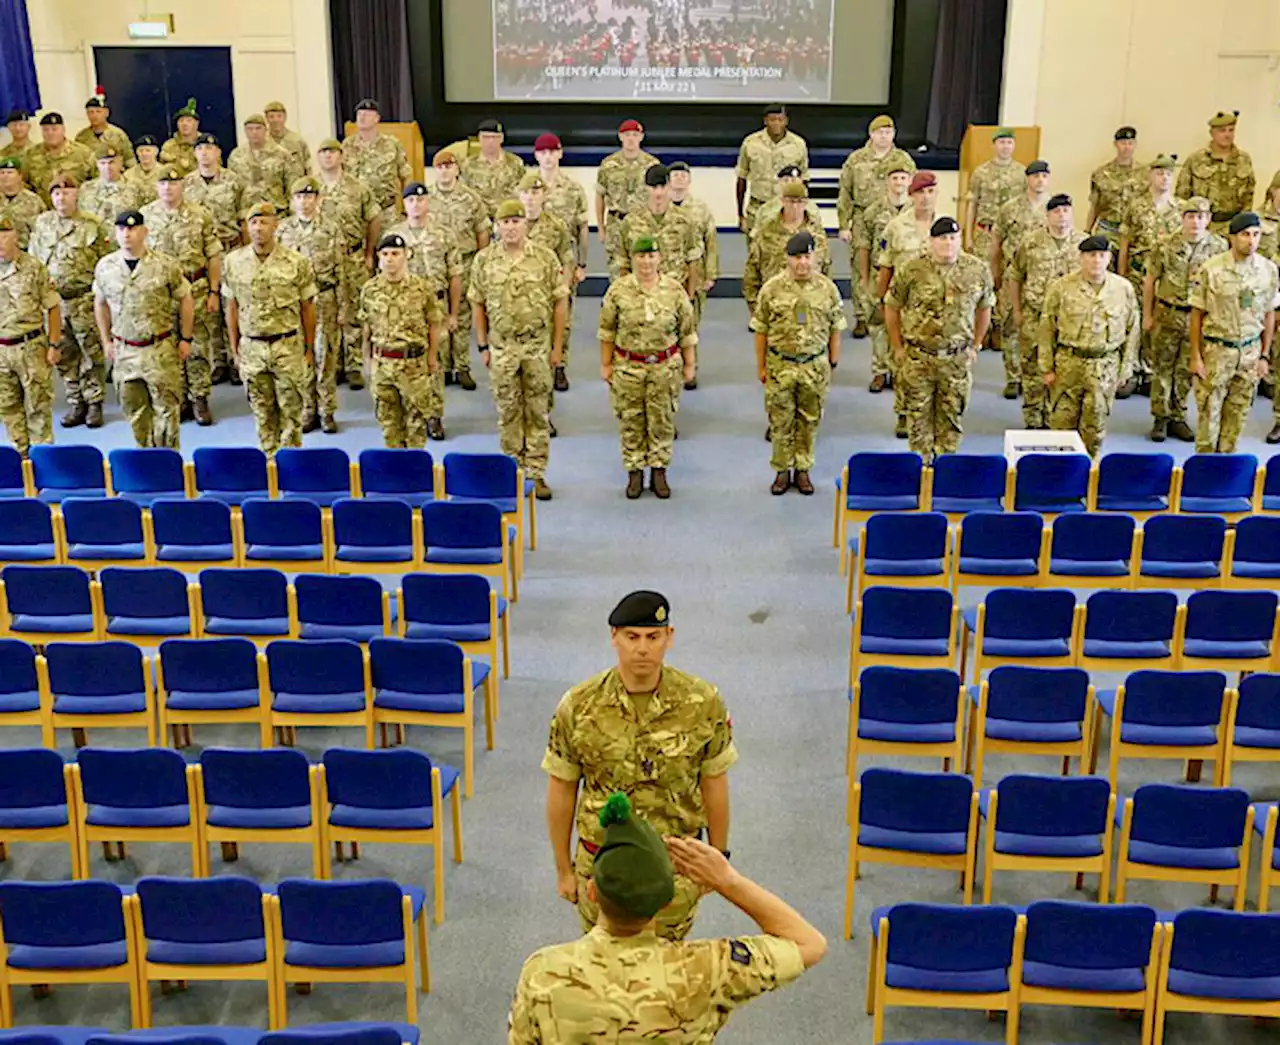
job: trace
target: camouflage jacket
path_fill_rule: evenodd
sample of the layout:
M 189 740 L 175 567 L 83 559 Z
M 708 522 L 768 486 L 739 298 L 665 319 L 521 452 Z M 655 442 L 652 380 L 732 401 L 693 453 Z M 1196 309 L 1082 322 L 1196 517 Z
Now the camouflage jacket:
M 530 241 L 545 247 L 555 254 L 561 265 L 561 277 L 569 286 L 575 265 L 574 243 L 564 222 L 557 216 L 544 209 L 536 219 L 529 220 L 527 224 L 527 234 Z
M 342 142 L 345 170 L 370 189 L 378 206 L 383 210 L 399 208 L 403 186 L 412 177 L 412 169 L 402 144 L 391 135 L 380 133 L 372 143 L 365 143 L 358 133 L 353 133 Z
M 674 345 L 684 350 L 697 345 L 697 337 L 693 308 L 681 282 L 661 274 L 654 287 L 646 289 L 634 274 L 629 274 L 610 285 L 602 303 L 598 325 L 598 340 L 611 343 L 618 348 L 631 352 L 648 354 L 661 352 Z
M 1096 209 L 1098 221 L 1117 226 L 1121 224 L 1132 200 L 1147 192 L 1149 178 L 1147 168 L 1142 164 L 1135 162 L 1125 166 L 1113 160 L 1093 171 L 1090 187 L 1091 203 Z
M 519 341 L 544 340 L 549 344 L 553 336 L 555 304 L 569 293 L 560 275 L 560 261 L 552 252 L 537 244 L 526 242 L 520 250 L 512 252 L 499 240 L 478 253 L 473 262 L 468 301 L 485 307 L 491 344 L 503 349 Z
M 460 253 L 450 240 L 448 230 L 429 220 L 425 227 L 415 228 L 406 221 L 388 230 L 404 237 L 409 250 L 408 269 L 410 273 L 426 279 L 443 312 L 449 312 L 449 292 L 452 279 L 463 275 L 463 262 Z
M 876 267 L 897 269 L 928 251 L 930 235 L 928 229 L 922 230 L 916 219 L 913 205 L 907 205 L 897 216 L 886 223 L 878 245 L 878 250 L 874 252 Z
M 718 237 L 715 220 L 709 206 L 702 200 L 692 196 L 687 196 L 683 201 L 671 200 L 672 206 L 677 207 L 688 216 L 701 242 L 702 254 L 700 275 L 703 280 L 714 281 L 719 278 L 719 262 Z
M 28 246 L 31 230 L 38 215 L 46 209 L 45 204 L 37 194 L 23 187 L 14 197 L 0 196 L 0 217 L 13 219 L 19 235 L 19 245 L 25 250 Z
M 17 258 L 9 263 L 0 259 L 0 337 L 12 338 L 24 335 L 44 326 L 47 312 L 59 306 L 60 298 L 53 281 L 44 265 L 38 260 L 25 252 L 19 252 Z
M 747 196 L 761 202 L 779 195 L 778 170 L 793 165 L 799 167 L 802 176 L 807 176 L 809 169 L 808 145 L 803 138 L 788 130 L 781 139 L 775 142 L 764 128 L 749 135 L 741 143 L 735 171 L 736 177 L 747 181 Z
M 159 162 L 161 167 L 176 167 L 184 176 L 197 169 L 197 163 L 194 152 L 194 141 L 188 143 L 176 134 L 165 141 L 161 148 Z
M 497 163 L 491 163 L 482 156 L 469 157 L 463 160 L 459 167 L 459 177 L 468 186 L 478 193 L 485 204 L 488 216 L 492 218 L 501 202 L 516 197 L 517 187 L 525 172 L 525 167 L 519 156 L 503 150 Z
M 162 168 L 158 163 L 148 172 L 140 164 L 126 170 L 124 176 L 125 181 L 139 190 L 148 202 L 157 198 L 157 179 Z
M 41 143 L 33 146 L 23 155 L 24 173 L 31 187 L 39 193 L 46 204 L 50 204 L 49 186 L 57 175 L 71 175 L 80 186 L 97 175 L 96 156 L 87 147 L 73 141 L 66 141 L 58 150 L 50 151 Z
M 890 222 L 903 213 L 913 209 L 909 196 L 900 203 L 894 204 L 886 196 L 861 211 L 859 217 L 854 224 L 851 245 L 856 250 L 868 250 L 870 257 L 871 269 L 875 269 L 881 242 L 884 236 L 884 232 Z
M 175 329 L 175 315 L 181 300 L 191 295 L 190 286 L 175 259 L 156 250 L 148 250 L 131 272 L 122 251 L 118 250 L 99 260 L 94 274 L 93 287 L 95 295 L 105 301 L 111 312 L 113 337 L 126 340 L 143 341 Z
M 341 234 L 337 226 L 318 212 L 312 220 L 306 221 L 293 214 L 279 223 L 277 237 L 281 244 L 299 253 L 311 263 L 319 293 L 342 290 L 346 270 L 343 264 L 346 253 Z
M 237 304 L 239 318 L 239 330 L 242 337 L 282 334 L 301 329 L 302 302 L 314 299 L 318 291 L 311 263 L 299 253 L 277 243 L 266 259 L 260 259 L 252 245 L 239 248 L 227 255 L 223 269 L 223 295 Z
M 806 230 L 813 234 L 815 243 L 814 267 L 824 275 L 830 269 L 830 254 L 825 231 L 820 229 L 816 230 L 806 222 L 795 228 L 788 227 L 780 216 L 767 223 L 750 241 L 742 285 L 743 295 L 749 304 L 753 303 L 765 283 L 775 275 L 786 269 L 786 242 L 798 232 Z
M 294 131 L 287 129 L 279 139 L 269 132 L 269 140 L 283 148 L 291 155 L 297 168 L 298 168 L 304 176 L 311 173 L 311 156 L 309 147 L 301 135 Z
M 896 269 L 885 299 L 885 306 L 900 310 L 902 338 L 905 343 L 919 345 L 929 349 L 968 347 L 974 343 L 976 311 L 993 307 L 995 300 L 992 277 L 988 266 L 972 255 L 961 253 L 954 264 L 945 267 L 929 256 L 919 257 Z
M 895 163 L 903 163 L 913 174 L 917 168 L 914 160 L 902 149 L 894 147 L 882 157 L 876 157 L 870 142 L 851 153 L 844 162 L 839 175 L 838 220 L 840 229 L 851 229 L 856 212 L 870 205 L 885 192 L 885 179 L 888 168 Z
M 1125 381 L 1132 375 L 1141 334 L 1138 305 L 1133 287 L 1128 280 L 1106 271 L 1100 284 L 1089 283 L 1079 268 L 1051 284 L 1042 309 L 1038 337 L 1038 352 L 1040 371 L 1046 374 L 1055 371 L 1055 353 L 1059 346 L 1120 355 L 1120 378 Z
M 576 265 L 585 265 L 586 258 L 578 255 L 583 231 L 587 226 L 587 200 L 586 191 L 577 180 L 561 172 L 554 181 L 546 182 L 546 197 L 543 209 L 553 214 L 563 221 L 568 229 L 574 248 Z
M 1187 241 L 1180 229 L 1161 238 L 1156 248 L 1151 252 L 1145 274 L 1152 279 L 1154 298 L 1178 305 L 1187 305 L 1191 278 L 1208 259 L 1229 249 L 1227 242 L 1219 236 L 1207 232 L 1197 240 Z
M 94 216 L 83 212 L 64 218 L 53 211 L 46 211 L 36 218 L 30 238 L 29 253 L 44 265 L 62 297 L 69 299 L 79 297 L 88 292 L 92 286 L 96 264 L 113 249 L 106 227 Z
M 444 317 L 435 289 L 427 279 L 407 272 L 401 280 L 392 280 L 383 273 L 377 273 L 360 290 L 358 321 L 369 333 L 370 344 L 375 347 L 400 351 L 429 345 L 431 327 L 441 322 Z
M 152 247 L 163 252 L 176 260 L 189 280 L 193 280 L 196 270 L 207 268 L 210 259 L 221 256 L 222 247 L 212 216 L 202 207 L 184 200 L 178 208 L 170 210 L 159 201 L 148 204 L 142 211 L 148 230 L 148 240 Z
M 1079 245 L 1086 235 L 1071 229 L 1063 238 L 1055 238 L 1046 226 L 1035 230 L 1023 239 L 1009 267 L 1007 277 L 1011 281 L 1021 284 L 1021 306 L 1024 312 L 1030 312 L 1033 318 L 1039 314 L 1051 283 L 1077 268 L 1079 264 Z
M 113 227 L 116 214 L 131 209 L 140 209 L 150 200 L 142 189 L 125 181 L 123 177 L 115 181 L 108 181 L 100 177 L 92 180 L 79 190 L 78 203 L 80 209 L 95 216 L 109 228 Z
M 648 235 L 656 241 L 662 256 L 661 266 L 662 272 L 684 283 L 687 277 L 687 267 L 701 260 L 703 251 L 702 238 L 691 217 L 681 209 L 671 206 L 661 215 L 654 214 L 646 203 L 628 215 L 623 221 L 616 264 L 623 275 L 631 270 L 631 260 L 635 239 Z
M 748 231 L 748 235 L 756 236 L 765 223 L 780 216 L 782 212 L 782 202 L 780 196 L 776 196 L 766 201 L 762 202 L 756 211 L 752 227 Z M 824 225 L 820 210 L 814 201 L 807 200 L 804 211 L 806 220 L 812 227 L 822 229 Z
M 290 207 L 290 183 L 302 174 L 294 157 L 285 149 L 269 141 L 259 150 L 245 144 L 233 149 L 226 167 L 241 180 L 243 188 L 242 198 L 243 214 L 260 201 L 273 204 L 279 214 L 288 214 Z
M 1242 341 L 1261 336 L 1267 313 L 1280 306 L 1280 277 L 1275 263 L 1256 254 L 1238 263 L 1229 251 L 1211 257 L 1189 278 L 1188 303 L 1194 308 L 1204 311 L 1203 336 L 1235 341 Z
M 476 191 L 469 186 L 459 182 L 450 191 L 443 191 L 437 184 L 429 189 L 431 215 L 435 220 L 445 223 L 451 231 L 457 248 L 464 262 L 473 258 L 479 249 L 479 237 L 491 230 L 490 216 L 485 202 Z
M 651 166 L 659 162 L 656 156 L 642 150 L 633 158 L 626 157 L 620 149 L 608 156 L 601 162 L 596 179 L 596 192 L 604 198 L 607 211 L 623 215 L 644 208 L 647 202 L 644 179 L 644 172 Z
M 1237 213 L 1249 210 L 1252 206 L 1256 188 L 1256 180 L 1250 154 L 1233 146 L 1232 152 L 1224 158 L 1215 157 L 1209 148 L 1198 150 L 1187 159 L 1179 173 L 1175 193 L 1181 200 L 1201 195 L 1209 200 L 1213 208 L 1215 225 L 1227 222 Z
M 202 207 L 212 216 L 218 237 L 225 247 L 232 247 L 240 242 L 241 234 L 241 218 L 249 209 L 245 199 L 243 182 L 237 175 L 225 168 L 220 168 L 211 180 L 206 180 L 198 170 L 184 177 L 183 199 Z
M 1046 201 L 1039 203 L 1032 202 L 1024 191 L 1001 207 L 996 224 L 996 231 L 1001 243 L 1001 263 L 1006 267 L 1010 264 L 1023 236 L 1036 228 L 1046 226 Z
M 794 356 L 805 356 L 827 352 L 831 335 L 847 328 L 839 290 L 829 278 L 816 272 L 804 280 L 797 280 L 788 269 L 770 278 L 759 291 L 751 323 L 752 330 L 766 336 L 769 348 Z
M 365 246 L 369 224 L 381 215 L 381 210 L 370 189 L 350 174 L 343 172 L 340 177 L 331 183 L 320 177 L 321 214 L 336 224 L 342 232 L 345 248 L 348 253 L 360 250 Z
M 123 129 L 113 124 L 108 123 L 100 135 L 95 132 L 92 127 L 86 126 L 77 133 L 74 140 L 78 143 L 85 146 L 95 153 L 99 145 L 111 145 L 120 153 L 125 168 L 131 168 L 137 163 L 132 142 Z
M 1121 227 L 1121 234 L 1129 239 L 1129 266 L 1142 271 L 1145 264 L 1145 257 L 1164 236 L 1180 232 L 1183 200 L 1172 197 L 1158 208 L 1148 192 L 1134 195 L 1130 200 Z
M 1000 209 L 1026 188 L 1026 168 L 1021 162 L 1012 159 L 1005 164 L 992 159 L 978 166 L 971 174 L 968 187 L 968 200 L 973 209 L 975 225 L 994 227 L 998 219 Z

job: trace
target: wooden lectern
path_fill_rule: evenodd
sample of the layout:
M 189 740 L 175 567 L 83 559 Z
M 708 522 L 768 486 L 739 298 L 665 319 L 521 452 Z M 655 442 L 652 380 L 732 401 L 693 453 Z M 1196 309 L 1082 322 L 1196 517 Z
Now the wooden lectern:
M 380 130 L 398 139 L 404 148 L 412 170 L 412 180 L 424 181 L 424 142 L 418 123 L 402 123 L 382 122 L 379 126 Z M 349 136 L 357 132 L 355 123 L 348 121 L 345 125 L 345 134 Z
M 992 136 L 999 125 L 969 125 L 963 137 L 960 152 L 957 210 L 958 219 L 963 230 L 966 224 L 970 176 L 976 168 L 994 156 Z M 1025 166 L 1040 157 L 1039 151 L 1041 130 L 1038 126 L 1012 127 L 1016 135 L 1014 158 Z

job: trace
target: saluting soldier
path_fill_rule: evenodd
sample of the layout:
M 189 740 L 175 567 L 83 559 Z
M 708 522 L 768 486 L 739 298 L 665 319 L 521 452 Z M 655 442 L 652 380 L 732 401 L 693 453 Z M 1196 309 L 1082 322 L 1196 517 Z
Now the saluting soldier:
M 1050 169 L 1046 161 L 1035 160 L 1025 168 L 1024 190 L 999 208 L 990 242 L 989 261 L 997 294 L 997 320 L 999 324 L 1006 375 L 1006 383 L 1003 393 L 1004 399 L 1015 400 L 1023 390 L 1018 379 L 1021 369 L 1020 335 L 1013 317 L 1011 287 L 1005 287 L 1005 275 L 1022 237 L 1030 231 L 1045 224 L 1045 205 L 1049 197 Z
M 139 209 L 149 201 L 147 194 L 141 189 L 126 182 L 123 177 L 122 156 L 113 144 L 105 144 L 98 147 L 96 159 L 98 176 L 81 187 L 79 204 L 82 211 L 94 215 L 107 228 L 113 228 L 115 216 L 123 210 Z
M 786 243 L 786 269 L 768 279 L 760 291 L 751 323 L 754 332 L 758 376 L 765 389 L 765 401 L 772 437 L 773 495 L 782 495 L 793 485 L 803 495 L 815 493 L 809 474 L 813 466 L 817 434 L 833 370 L 839 363 L 840 332 L 847 327 L 839 291 L 828 277 L 816 270 L 815 239 L 807 229 L 794 233 Z
M 141 191 L 145 197 L 145 203 L 156 198 L 156 179 L 161 169 L 159 165 L 160 145 L 152 135 L 143 135 L 135 142 L 135 153 L 138 161 L 136 165 L 127 169 L 124 176 L 126 182 Z
M 302 175 L 301 167 L 289 151 L 269 140 L 265 116 L 254 113 L 244 120 L 245 143 L 233 149 L 227 164 L 229 170 L 238 176 L 243 186 L 243 205 L 246 211 L 259 202 L 271 203 L 278 213 L 288 213 L 291 182 Z
M 524 164 L 518 156 L 502 148 L 505 139 L 501 122 L 489 118 L 479 125 L 477 135 L 480 147 L 478 154 L 465 157 L 460 164 L 460 176 L 463 182 L 477 192 L 484 201 L 490 218 L 494 216 L 500 203 L 515 196 L 518 185 L 525 172 Z
M 1051 284 L 1042 310 L 1039 334 L 1040 370 L 1051 397 L 1049 423 L 1051 430 L 1078 430 L 1087 452 L 1095 459 L 1101 451 L 1117 388 L 1129 380 L 1136 362 L 1141 326 L 1135 293 L 1127 280 L 1108 271 L 1111 250 L 1106 237 L 1093 235 L 1079 243 L 1080 268 Z
M 25 187 L 22 176 L 22 162 L 17 156 L 0 157 L 0 217 L 6 217 L 12 220 L 17 231 L 21 249 L 27 250 L 31 229 L 37 216 L 45 210 L 45 204 L 37 194 Z
M 854 234 L 850 246 L 854 254 L 855 272 L 863 294 L 875 304 L 865 319 L 872 345 L 871 360 L 871 378 L 868 391 L 875 394 L 893 386 L 893 360 L 884 326 L 883 307 L 876 293 L 878 270 L 876 263 L 880 242 L 889 223 L 912 206 L 908 191 L 912 175 L 905 164 L 895 163 L 885 176 L 885 196 L 863 210 L 854 228 Z
M 664 663 L 674 638 L 669 600 L 655 591 L 636 591 L 622 598 L 608 619 L 618 664 L 566 691 L 553 713 L 542 769 L 548 774 L 547 821 L 561 899 L 576 904 L 584 932 L 590 933 L 600 920 L 600 909 L 589 889 L 594 863 L 608 841 L 598 818 L 613 792 L 625 791 L 636 814 L 644 817 L 662 835 L 686 839 L 704 836 L 710 845 L 728 856 L 730 818 L 728 770 L 738 759 L 729 714 L 716 686 Z M 656 934 L 666 940 L 684 940 L 691 928 L 702 889 L 687 877 L 677 876 L 672 894 L 654 912 Z M 577 850 L 571 844 L 576 825 Z
M 275 99 L 267 103 L 263 111 L 267 124 L 270 139 L 290 153 L 296 167 L 304 177 L 311 174 L 311 159 L 310 150 L 305 140 L 300 134 L 287 127 L 287 110 L 283 103 Z
M 52 444 L 53 369 L 59 360 L 58 344 L 62 338 L 59 294 L 45 266 L 20 248 L 18 226 L 11 217 L 0 213 L 0 413 L 9 441 L 24 459 L 31 444 Z
M 55 208 L 36 217 L 28 251 L 46 267 L 61 297 L 61 314 L 58 369 L 65 383 L 68 411 L 59 421 L 63 428 L 87 423 L 94 428 L 102 426 L 105 374 L 103 351 L 94 314 L 92 291 L 96 263 L 112 249 L 107 241 L 108 233 L 98 218 L 79 209 L 78 189 L 71 175 L 56 175 L 50 188 Z
M 1220 112 L 1208 121 L 1210 137 L 1209 144 L 1191 155 L 1184 164 L 1177 181 L 1176 195 L 1183 200 L 1197 195 L 1209 199 L 1212 206 L 1210 231 L 1220 235 L 1227 233 L 1229 224 L 1236 215 L 1251 211 L 1256 187 L 1256 178 L 1250 154 L 1236 146 L 1235 141 L 1239 112 Z
M 536 498 L 550 500 L 553 494 L 545 478 L 549 457 L 552 368 L 561 364 L 568 291 L 561 273 L 561 262 L 551 251 L 527 240 L 527 221 L 523 205 L 514 199 L 499 204 L 496 217 L 499 239 L 475 256 L 469 294 L 482 361 L 490 372 L 502 452 L 516 459 L 527 478 L 534 480 Z
M 86 101 L 85 110 L 88 125 L 76 134 L 75 141 L 89 148 L 95 155 L 100 154 L 100 146 L 112 146 L 122 158 L 122 166 L 126 168 L 134 166 L 136 162 L 133 146 L 126 132 L 121 128 L 109 122 L 110 110 L 104 98 L 98 94 Z
M 555 134 L 542 134 L 535 140 L 534 153 L 546 192 L 545 209 L 562 220 L 568 228 L 574 250 L 574 264 L 569 282 L 568 314 L 561 365 L 554 371 L 554 391 L 565 392 L 571 387 L 567 373 L 572 339 L 573 307 L 578 285 L 585 279 L 589 229 L 586 191 L 577 180 L 564 173 L 560 166 L 563 151 L 560 139 Z
M 40 119 L 42 142 L 31 146 L 23 156 L 25 176 L 33 189 L 41 195 L 46 204 L 52 204 L 50 192 L 53 181 L 60 176 L 70 177 L 79 185 L 93 178 L 96 172 L 96 160 L 93 152 L 85 146 L 67 139 L 64 120 L 60 113 L 48 112 Z
M 119 248 L 98 261 L 93 281 L 94 307 L 100 337 L 111 363 L 117 393 L 138 447 L 180 448 L 180 402 L 182 394 L 182 364 L 190 351 L 195 312 L 190 287 L 176 259 L 147 247 L 148 231 L 142 213 L 128 210 L 116 216 L 115 231 Z
M 612 153 L 602 161 L 597 172 L 595 192 L 595 214 L 598 235 L 609 260 L 611 278 L 616 279 L 624 273 L 617 265 L 627 251 L 621 224 L 630 212 L 642 208 L 647 200 L 645 173 L 648 168 L 659 163 L 658 158 L 640 148 L 644 139 L 643 127 L 638 120 L 628 119 L 619 124 L 618 135 L 622 148 Z
M 807 176 L 809 167 L 808 145 L 803 138 L 788 129 L 788 117 L 785 105 L 774 103 L 764 108 L 764 128 L 747 136 L 741 144 L 736 167 L 736 191 L 740 230 L 747 233 L 753 228 L 756 212 L 760 206 L 778 194 L 777 174 L 783 167 L 796 166 L 802 177 Z
M 196 98 L 188 98 L 186 104 L 175 113 L 176 130 L 172 136 L 164 142 L 160 152 L 159 158 L 166 168 L 177 168 L 184 176 L 196 169 L 195 145 L 199 136 L 199 116 Z
M 652 236 L 642 236 L 631 245 L 633 271 L 610 285 L 601 307 L 598 331 L 602 378 L 609 387 L 614 412 L 618 419 L 623 464 L 628 473 L 627 499 L 640 498 L 644 488 L 644 468 L 650 468 L 650 488 L 660 500 L 671 497 L 667 476 L 675 434 L 674 416 L 681 378 L 688 382 L 696 372 L 697 333 L 692 308 L 685 286 L 664 273 L 659 244 Z

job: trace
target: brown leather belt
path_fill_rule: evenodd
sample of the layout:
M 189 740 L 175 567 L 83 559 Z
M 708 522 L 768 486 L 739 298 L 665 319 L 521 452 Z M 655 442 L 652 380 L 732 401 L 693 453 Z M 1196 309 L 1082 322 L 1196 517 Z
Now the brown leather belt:
M 296 328 L 283 333 L 267 335 L 261 335 L 243 334 L 244 339 L 259 341 L 270 344 L 288 338 L 295 336 L 298 332 Z
M 158 334 L 149 339 L 139 340 L 120 339 L 124 344 L 130 347 L 148 347 L 159 342 L 166 340 L 172 336 L 172 330 Z
M 0 346 L 8 347 L 26 343 L 39 337 L 45 333 L 44 328 L 37 328 L 15 338 L 0 338 Z
M 615 354 L 629 361 L 643 363 L 654 364 L 666 361 L 679 351 L 679 346 L 674 344 L 659 352 L 646 354 L 632 352 L 615 347 Z
M 380 358 L 399 359 L 410 359 L 419 358 L 425 354 L 425 346 L 417 345 L 402 349 L 385 349 L 378 346 L 373 347 L 374 354 Z

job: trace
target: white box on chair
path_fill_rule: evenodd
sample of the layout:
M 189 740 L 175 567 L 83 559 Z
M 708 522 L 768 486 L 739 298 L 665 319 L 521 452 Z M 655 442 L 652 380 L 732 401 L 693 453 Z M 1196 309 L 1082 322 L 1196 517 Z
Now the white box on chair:
M 1086 450 L 1078 432 L 1074 430 L 1006 430 L 1004 437 L 1004 454 L 1011 466 L 1015 465 L 1021 456 L 1033 453 L 1058 454 L 1085 454 Z

